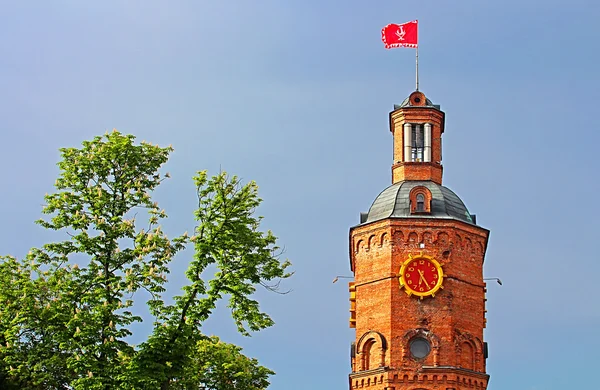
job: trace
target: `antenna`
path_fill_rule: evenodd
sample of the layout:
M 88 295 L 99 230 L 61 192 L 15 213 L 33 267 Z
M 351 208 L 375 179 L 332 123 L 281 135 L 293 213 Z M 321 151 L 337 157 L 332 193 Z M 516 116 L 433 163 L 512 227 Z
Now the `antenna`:
M 419 91 L 419 80 L 418 63 L 418 45 L 416 48 L 416 91 Z

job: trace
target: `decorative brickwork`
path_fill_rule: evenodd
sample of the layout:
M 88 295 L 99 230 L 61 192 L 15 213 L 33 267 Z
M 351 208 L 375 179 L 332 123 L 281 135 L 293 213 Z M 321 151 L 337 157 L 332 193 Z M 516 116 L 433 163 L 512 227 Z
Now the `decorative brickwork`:
M 431 208 L 431 192 L 425 187 L 414 187 L 410 194 L 410 212 L 415 217 L 389 218 L 352 227 L 349 240 L 350 264 L 355 280 L 350 284 L 352 307 L 351 326 L 356 328 L 356 340 L 350 377 L 350 389 L 395 390 L 439 390 L 486 389 L 488 380 L 484 355 L 483 331 L 485 326 L 485 284 L 483 280 L 483 265 L 489 231 L 474 224 L 452 218 L 435 218 L 427 214 Z M 444 113 L 430 103 L 421 92 L 412 94 L 407 103 L 390 113 L 390 124 L 394 139 L 393 182 L 405 180 L 423 180 L 442 184 L 441 137 L 444 125 Z M 443 287 L 432 296 L 410 296 L 401 289 L 399 274 L 402 265 L 408 258 L 420 255 L 433 257 L 443 269 Z M 431 131 L 431 161 L 405 161 L 404 128 L 405 123 L 428 123 L 427 131 Z

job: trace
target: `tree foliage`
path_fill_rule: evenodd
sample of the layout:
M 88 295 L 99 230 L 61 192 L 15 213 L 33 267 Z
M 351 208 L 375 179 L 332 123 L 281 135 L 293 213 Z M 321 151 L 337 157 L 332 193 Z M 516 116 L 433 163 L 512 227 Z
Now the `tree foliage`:
M 242 354 L 240 348 L 203 334 L 201 328 L 220 300 L 226 299 L 237 328 L 244 335 L 272 326 L 273 322 L 252 297 L 258 285 L 276 291 L 280 280 L 289 277 L 289 262 L 280 260 L 275 235 L 259 230 L 260 219 L 253 214 L 260 201 L 255 182 L 244 184 L 224 172 L 212 177 L 201 171 L 194 177 L 198 198 L 198 208 L 194 213 L 197 224 L 191 236 L 186 233 L 170 239 L 159 224 L 167 215 L 150 194 L 170 175 L 159 172 L 172 150 L 147 143 L 134 144 L 134 136 L 114 132 L 84 142 L 82 148 L 61 148 L 60 174 L 55 184 L 56 192 L 45 195 L 44 218 L 37 221 L 43 228 L 65 232 L 65 240 L 33 248 L 22 260 L 8 255 L 0 259 L 0 389 L 265 389 L 272 372 Z M 188 282 L 178 294 L 169 294 L 169 304 L 165 300 L 165 285 L 174 256 L 188 246 L 195 248 L 186 273 Z M 145 320 L 131 311 L 134 301 L 146 298 L 152 324 L 146 340 L 137 347 L 128 342 L 132 324 Z M 205 276 L 215 270 L 211 278 Z

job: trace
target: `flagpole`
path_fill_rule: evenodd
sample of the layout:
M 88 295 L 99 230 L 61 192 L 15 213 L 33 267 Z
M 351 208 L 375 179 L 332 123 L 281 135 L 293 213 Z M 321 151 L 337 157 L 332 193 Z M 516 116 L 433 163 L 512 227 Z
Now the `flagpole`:
M 418 58 L 418 45 L 416 48 L 416 91 L 420 90 L 419 89 L 419 75 Z

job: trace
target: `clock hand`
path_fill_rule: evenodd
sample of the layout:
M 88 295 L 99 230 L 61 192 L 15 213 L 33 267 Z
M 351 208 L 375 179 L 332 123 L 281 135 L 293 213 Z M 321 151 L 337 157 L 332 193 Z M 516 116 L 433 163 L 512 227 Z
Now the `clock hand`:
M 420 275 L 420 281 L 422 280 L 424 282 L 428 289 L 432 289 L 431 288 L 424 277 L 423 271 L 419 270 L 418 271 Z

